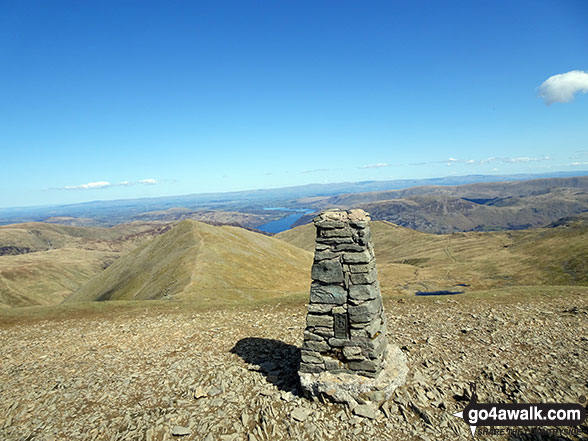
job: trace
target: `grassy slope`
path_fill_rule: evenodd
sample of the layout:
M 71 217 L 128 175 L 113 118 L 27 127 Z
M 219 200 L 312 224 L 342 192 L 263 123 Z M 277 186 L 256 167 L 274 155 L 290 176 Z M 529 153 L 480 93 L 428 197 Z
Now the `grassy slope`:
M 224 226 L 220 227 L 189 220 L 185 220 L 166 233 L 144 244 L 118 260 L 106 270 L 98 275 L 67 299 L 66 302 L 118 299 L 158 299 L 170 296 L 181 299 L 197 299 L 208 300 L 212 297 L 219 297 L 230 303 L 234 300 L 249 299 L 307 290 L 312 257 L 310 253 L 276 239 L 235 227 Z
M 588 285 L 588 224 L 584 222 L 573 222 L 563 227 L 507 232 L 483 232 L 455 233 L 447 235 L 432 235 L 408 229 L 383 221 L 373 221 L 372 226 L 373 239 L 382 289 L 385 294 L 411 294 L 418 290 L 449 289 L 460 283 L 471 285 L 467 290 L 478 290 L 526 285 Z M 314 249 L 314 225 L 305 225 L 276 235 L 281 239 L 310 251 Z
M 84 228 L 38 223 L 10 225 L 0 227 L 0 247 L 17 247 L 31 252 L 21 254 L 0 256 L 0 308 L 34 305 L 47 305 L 59 303 L 66 297 L 108 266 L 122 254 L 128 251 L 146 239 L 159 233 L 166 226 L 143 223 L 137 223 L 122 225 L 112 228 Z

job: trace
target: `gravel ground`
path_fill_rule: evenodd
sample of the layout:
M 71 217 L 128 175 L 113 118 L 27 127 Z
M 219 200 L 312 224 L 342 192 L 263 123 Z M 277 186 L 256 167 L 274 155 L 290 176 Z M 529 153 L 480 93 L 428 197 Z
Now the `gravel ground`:
M 392 300 L 384 302 L 389 324 L 389 340 L 401 347 L 408 357 L 410 370 L 407 382 L 380 409 L 363 406 L 353 409 L 339 404 L 312 402 L 299 396 L 296 372 L 305 318 L 305 306 L 272 305 L 191 313 L 189 305 L 171 302 L 168 310 L 154 312 L 147 309 L 134 315 L 114 314 L 64 320 L 47 320 L 0 326 L 0 440 L 247 440 L 440 440 L 471 439 L 468 425 L 451 414 L 462 410 L 470 399 L 470 382 L 476 382 L 479 402 L 577 402 L 588 395 L 588 296 L 583 292 L 552 298 L 540 297 L 523 302 L 459 300 L 453 298 Z M 520 435 L 475 436 L 479 439 L 514 440 L 588 440 L 588 428 L 585 423 L 576 435 L 554 436 L 524 428 Z

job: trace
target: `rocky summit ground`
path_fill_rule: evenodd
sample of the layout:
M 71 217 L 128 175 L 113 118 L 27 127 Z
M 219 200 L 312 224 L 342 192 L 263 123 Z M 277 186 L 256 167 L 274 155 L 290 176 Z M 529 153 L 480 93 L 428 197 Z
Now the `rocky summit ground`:
M 129 309 L 106 306 L 102 312 L 71 317 L 0 318 L 0 440 L 240 440 L 440 440 L 471 439 L 468 425 L 451 414 L 463 410 L 469 399 L 470 382 L 476 382 L 479 402 L 577 402 L 588 395 L 588 292 L 586 288 L 544 288 L 540 287 L 473 295 L 420 298 L 386 299 L 385 306 L 389 321 L 389 340 L 398 344 L 408 357 L 410 371 L 407 384 L 379 409 L 363 405 L 353 409 L 343 405 L 308 401 L 299 395 L 296 373 L 305 320 L 304 302 L 276 303 L 239 308 L 202 310 L 192 304 L 171 301 L 152 308 L 147 301 Z M 554 436 L 528 429 L 521 435 L 475 437 L 479 439 L 538 440 L 588 439 L 588 427 L 584 424 L 576 435 Z

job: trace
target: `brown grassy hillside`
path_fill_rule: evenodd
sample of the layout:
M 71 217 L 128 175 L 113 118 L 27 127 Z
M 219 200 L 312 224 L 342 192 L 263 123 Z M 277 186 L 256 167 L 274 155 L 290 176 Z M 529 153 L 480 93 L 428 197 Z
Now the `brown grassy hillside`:
M 0 286 L 0 308 L 19 306 L 59 304 L 66 297 L 108 266 L 121 255 L 136 247 L 140 243 L 166 230 L 169 226 L 145 223 L 136 223 L 121 225 L 111 228 L 73 227 L 40 223 L 26 223 L 0 227 Z
M 382 221 L 372 221 L 371 226 L 382 290 L 386 294 L 413 294 L 418 290 L 458 289 L 475 290 L 526 285 L 588 285 L 588 223 L 580 220 L 567 223 L 556 228 L 550 228 L 503 232 L 473 232 L 436 235 L 419 232 Z M 309 251 L 314 250 L 315 227 L 310 224 L 279 233 L 276 237 Z
M 236 227 L 224 226 L 213 226 L 186 219 L 166 233 L 144 244 L 118 260 L 106 270 L 95 277 L 65 301 L 70 302 L 102 300 L 180 298 L 216 302 L 226 302 L 278 295 L 288 292 L 307 291 L 309 284 L 309 276 L 312 254 L 279 240 Z

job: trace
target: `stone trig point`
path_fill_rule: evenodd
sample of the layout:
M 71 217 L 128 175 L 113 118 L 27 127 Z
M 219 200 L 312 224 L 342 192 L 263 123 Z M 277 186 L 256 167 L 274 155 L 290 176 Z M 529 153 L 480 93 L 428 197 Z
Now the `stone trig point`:
M 396 387 L 403 384 L 407 373 L 406 358 L 397 346 L 388 344 L 386 333 L 387 322 L 382 303 L 369 224 L 369 215 L 361 209 L 347 211 L 329 210 L 321 213 L 313 220 L 316 227 L 316 244 L 314 261 L 311 274 L 312 280 L 299 374 L 303 390 L 310 396 L 325 396 L 337 401 L 348 403 L 370 401 L 382 402 L 388 399 Z

